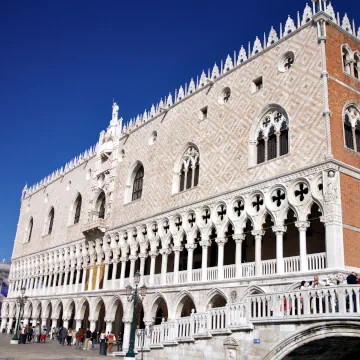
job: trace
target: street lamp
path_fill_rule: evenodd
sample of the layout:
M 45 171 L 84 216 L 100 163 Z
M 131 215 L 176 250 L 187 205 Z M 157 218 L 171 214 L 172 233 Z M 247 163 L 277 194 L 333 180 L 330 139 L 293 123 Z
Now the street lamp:
M 139 271 L 137 271 L 134 277 L 134 280 L 135 288 L 134 290 L 130 284 L 127 285 L 126 290 L 126 294 L 129 302 L 133 301 L 134 303 L 133 316 L 132 320 L 130 338 L 130 342 L 128 351 L 126 355 L 127 358 L 135 358 L 134 348 L 135 340 L 135 334 L 136 326 L 135 328 L 136 316 L 136 309 L 138 293 L 138 286 L 140 282 L 141 275 Z M 145 297 L 147 293 L 147 287 L 144 285 L 140 287 L 140 293 L 141 299 Z
M 145 342 L 145 337 L 150 338 L 151 338 L 153 330 L 153 324 L 150 324 L 148 328 L 142 329 L 138 329 L 138 331 L 137 335 L 139 339 L 139 343 L 141 344 L 141 349 L 142 353 L 141 356 L 141 360 L 143 360 L 143 356 L 144 352 L 143 350 Z
M 16 301 L 19 305 L 19 310 L 15 333 L 10 343 L 13 344 L 17 344 L 19 340 L 19 336 L 18 331 L 19 333 L 20 318 L 22 310 L 23 307 L 26 302 L 28 297 L 26 295 L 25 297 L 26 287 L 22 287 L 21 290 L 21 294 L 16 300 Z

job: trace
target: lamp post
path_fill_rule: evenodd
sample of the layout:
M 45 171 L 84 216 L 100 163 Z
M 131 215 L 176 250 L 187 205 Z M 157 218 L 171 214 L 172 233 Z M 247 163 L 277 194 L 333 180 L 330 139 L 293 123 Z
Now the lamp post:
M 27 300 L 27 298 L 29 297 L 25 296 L 26 287 L 22 287 L 24 288 L 21 288 L 21 294 L 16 300 L 16 301 L 19 305 L 19 310 L 15 333 L 11 341 L 9 342 L 12 344 L 18 344 L 19 340 L 19 333 L 18 335 L 19 330 L 20 320 L 22 309 Z
M 134 290 L 130 284 L 126 287 L 126 294 L 129 302 L 133 301 L 134 303 L 133 315 L 131 327 L 130 338 L 129 348 L 127 353 L 126 354 L 126 358 L 135 358 L 134 347 L 135 343 L 136 317 L 136 309 L 138 294 L 138 287 L 140 280 L 141 275 L 139 271 L 137 271 L 134 277 L 134 280 L 135 288 Z M 140 295 L 143 299 L 146 295 L 147 291 L 147 287 L 144 285 L 140 287 Z
M 138 329 L 138 331 L 137 335 L 140 341 L 142 354 L 141 355 L 141 360 L 143 360 L 143 356 L 144 352 L 143 350 L 145 342 L 145 337 L 150 338 L 151 338 L 153 330 L 153 326 L 151 323 L 148 328 L 142 329 Z

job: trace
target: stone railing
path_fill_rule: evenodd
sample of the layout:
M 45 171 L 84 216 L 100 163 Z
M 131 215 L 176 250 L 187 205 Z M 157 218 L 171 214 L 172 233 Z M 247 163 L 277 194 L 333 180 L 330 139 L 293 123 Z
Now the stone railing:
M 342 318 L 360 321 L 360 285 L 338 285 L 312 289 L 298 290 L 266 294 L 250 295 L 240 302 L 228 304 L 224 307 L 210 308 L 202 313 L 197 313 L 193 310 L 191 315 L 174 320 L 165 321 L 153 327 L 153 331 L 148 346 L 144 345 L 144 349 L 159 348 L 169 345 L 177 345 L 181 343 L 190 343 L 198 339 L 210 338 L 217 335 L 231 334 L 232 331 L 253 330 L 253 323 L 299 322 L 304 321 L 319 320 L 323 321 Z M 137 339 L 136 349 L 141 352 L 141 341 Z
M 90 232 L 95 231 L 105 232 L 107 223 L 105 219 L 96 219 L 96 220 L 89 222 L 83 225 L 82 230 L 83 233 L 85 234 Z

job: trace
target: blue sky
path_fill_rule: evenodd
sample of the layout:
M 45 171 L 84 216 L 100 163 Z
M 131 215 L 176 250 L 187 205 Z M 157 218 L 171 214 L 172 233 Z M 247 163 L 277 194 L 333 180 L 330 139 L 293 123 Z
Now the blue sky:
M 226 1 L 198 0 L 167 1 L 163 0 L 103 1 L 97 0 L 53 1 L 0 0 L 0 117 L 2 138 L 0 142 L 1 166 L 0 187 L 2 191 L 0 207 L 0 257 L 10 259 L 19 213 L 21 192 L 26 182 L 31 185 L 61 166 L 78 154 L 96 143 L 99 132 L 107 126 L 111 117 L 111 107 L 113 97 L 120 107 L 119 114 L 126 120 L 148 109 L 171 91 L 188 81 L 221 60 L 258 36 L 262 39 L 264 31 L 268 34 L 272 24 L 278 32 L 280 21 L 284 24 L 289 13 L 295 20 L 298 9 L 302 13 L 306 0 L 261 0 L 249 2 L 230 0 Z M 360 12 L 356 0 L 343 1 L 337 0 L 332 3 L 342 17 L 346 10 L 351 18 Z

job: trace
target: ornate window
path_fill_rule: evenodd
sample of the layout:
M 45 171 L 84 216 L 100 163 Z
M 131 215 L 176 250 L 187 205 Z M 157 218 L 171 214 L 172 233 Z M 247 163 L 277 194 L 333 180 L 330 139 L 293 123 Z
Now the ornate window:
M 360 53 L 358 52 L 357 51 L 354 55 L 354 77 L 360 80 Z
M 98 211 L 98 218 L 101 219 L 105 219 L 106 205 L 106 200 L 105 193 L 103 192 L 101 192 L 97 200 L 96 207 Z
M 144 168 L 142 165 L 137 171 L 134 181 L 132 195 L 132 201 L 139 199 L 142 197 L 143 184 L 144 172 Z
M 360 111 L 355 105 L 351 105 L 346 108 L 344 115 L 344 134 L 345 144 L 346 148 L 356 151 L 360 154 Z
M 53 207 L 50 211 L 49 216 L 49 225 L 47 234 L 50 235 L 52 233 L 54 220 L 54 209 Z
M 351 54 L 348 48 L 344 45 L 342 48 L 342 54 L 343 70 L 350 75 L 351 75 Z
M 74 220 L 74 224 L 78 224 L 79 222 L 81 213 L 82 199 L 81 195 L 79 194 L 75 202 L 75 207 Z
M 33 218 L 31 218 L 27 229 L 27 242 L 30 242 L 32 234 L 33 224 Z
M 271 109 L 264 114 L 261 119 L 256 132 L 256 139 L 255 143 L 251 140 L 251 144 L 256 144 L 256 163 L 259 164 L 276 158 L 285 155 L 289 152 L 289 142 L 288 119 L 284 111 L 277 109 Z
M 199 181 L 199 152 L 194 146 L 190 146 L 185 152 L 182 157 L 180 161 L 181 165 L 179 177 L 179 186 L 178 188 L 180 192 L 197 186 Z

